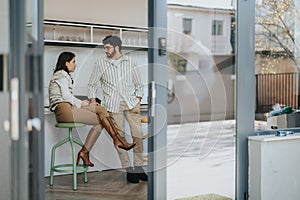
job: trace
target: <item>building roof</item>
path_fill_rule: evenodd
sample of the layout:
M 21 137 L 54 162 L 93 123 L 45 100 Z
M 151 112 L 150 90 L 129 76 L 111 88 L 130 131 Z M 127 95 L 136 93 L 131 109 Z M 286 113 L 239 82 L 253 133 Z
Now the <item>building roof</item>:
M 237 0 L 167 0 L 168 5 L 176 5 L 181 6 L 196 7 L 209 8 L 226 9 L 234 9 L 236 4 L 235 1 Z

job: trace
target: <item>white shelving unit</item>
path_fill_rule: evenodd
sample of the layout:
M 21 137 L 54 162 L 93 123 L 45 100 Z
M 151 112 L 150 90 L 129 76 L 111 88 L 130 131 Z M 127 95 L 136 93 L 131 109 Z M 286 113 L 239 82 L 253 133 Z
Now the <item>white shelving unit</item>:
M 122 45 L 123 48 L 128 49 L 132 48 L 137 49 L 146 50 L 148 46 L 148 29 L 146 28 L 127 27 L 119 26 L 102 25 L 94 24 L 71 22 L 67 22 L 48 20 L 44 20 L 44 37 L 45 45 L 50 45 L 73 46 L 82 46 L 89 47 L 102 46 L 102 39 L 107 35 L 115 35 L 119 36 L 122 40 L 123 44 Z

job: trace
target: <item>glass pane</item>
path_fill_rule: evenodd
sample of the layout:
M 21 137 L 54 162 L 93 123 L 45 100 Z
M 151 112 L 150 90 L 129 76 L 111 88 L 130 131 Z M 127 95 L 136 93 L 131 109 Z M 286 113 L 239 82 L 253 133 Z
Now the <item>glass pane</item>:
M 299 30 L 298 26 L 299 22 L 299 15 L 298 8 L 299 1 L 287 0 L 256 0 L 255 53 L 256 95 L 256 124 L 259 124 L 258 130 L 290 128 L 297 127 L 300 125 L 297 121 L 297 114 L 287 115 L 292 118 L 289 120 L 285 119 L 284 114 L 290 114 L 299 109 L 299 70 L 298 66 L 299 58 Z
M 300 196 L 299 189 L 291 184 L 288 194 L 280 187 L 273 184 L 279 180 L 281 185 L 287 185 L 292 182 L 294 183 L 299 182 L 299 176 L 293 176 L 298 172 L 296 160 L 298 160 L 299 154 L 299 143 L 297 139 L 297 135 L 292 135 L 291 132 L 283 131 L 277 131 L 274 129 L 287 129 L 299 132 L 299 113 L 297 112 L 299 108 L 299 4 L 299 0 L 256 0 L 255 39 L 255 59 L 256 95 L 256 107 L 255 112 L 256 120 L 256 124 L 262 124 L 255 130 L 268 130 L 257 132 L 263 136 L 253 136 L 249 141 L 249 187 L 250 197 L 256 199 L 284 199 L 287 195 L 291 199 L 296 199 Z M 269 142 L 273 139 L 277 142 Z M 277 136 L 287 136 L 285 137 L 275 137 Z M 260 177 L 255 175 L 260 173 Z M 264 192 L 266 191 L 275 191 L 273 192 Z M 283 168 L 283 171 L 278 169 Z M 276 161 L 279 157 L 280 160 Z
M 0 42 L 0 54 L 8 54 L 9 50 L 9 19 L 9 8 L 8 6 L 9 4 L 7 0 L 3 0 L 5 1 L 1 1 L 1 5 L 0 10 L 1 8 L 0 16 L 1 16 L 0 20 L 0 24 L 2 28 L 0 30 L 1 39 Z
M 7 61 L 9 52 L 9 1 L 5 0 L 0 2 L 1 3 L 0 10 L 0 27 L 2 27 L 0 30 L 0 36 L 1 34 L 0 43 L 0 92 L 4 91 L 7 87 L 8 71 L 8 65 Z
M 0 3 L 0 28 L 1 26 L 0 33 L 1 37 L 0 38 L 0 100 L 1 104 L 0 121 L 0 158 L 6 161 L 1 163 L 0 170 L 0 175 L 1 179 L 0 184 L 0 199 L 12 199 L 11 190 L 12 190 L 11 183 L 12 183 L 11 178 L 12 172 L 11 168 L 12 168 L 11 164 L 12 160 L 10 154 L 11 156 L 11 141 L 9 131 L 5 130 L 4 123 L 5 121 L 9 120 L 9 99 L 8 84 L 7 86 L 8 80 L 8 66 L 9 44 L 9 0 L 2 0 Z
M 194 1 L 192 7 L 183 1 L 179 4 L 171 5 L 172 1 L 168 1 L 168 56 L 169 60 L 168 91 L 168 167 L 167 171 L 168 199 L 199 196 L 204 199 L 213 199 L 213 197 L 221 196 L 235 199 L 235 83 L 235 20 L 236 14 L 235 1 L 230 1 L 225 5 L 215 1 Z M 191 20 L 190 32 L 186 32 L 179 22 L 187 18 Z

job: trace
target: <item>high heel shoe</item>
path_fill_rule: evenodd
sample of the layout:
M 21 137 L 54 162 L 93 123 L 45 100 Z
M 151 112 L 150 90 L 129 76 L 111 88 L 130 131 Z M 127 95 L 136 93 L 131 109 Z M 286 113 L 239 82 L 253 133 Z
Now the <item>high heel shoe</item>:
M 84 145 L 81 150 L 78 152 L 77 163 L 78 166 L 80 159 L 82 159 L 84 165 L 92 167 L 95 165 L 91 162 L 90 163 L 89 156 L 89 152 Z
M 129 150 L 135 146 L 136 144 L 136 142 L 130 143 L 128 143 L 119 133 L 118 135 L 117 133 L 116 138 L 113 138 L 114 142 L 114 145 L 119 147 L 120 148 L 121 148 L 128 151 Z
M 108 133 L 112 138 L 115 146 L 116 146 L 125 150 L 129 150 L 135 146 L 137 142 L 129 143 L 119 134 L 110 117 L 108 117 L 101 120 L 102 124 L 107 131 Z

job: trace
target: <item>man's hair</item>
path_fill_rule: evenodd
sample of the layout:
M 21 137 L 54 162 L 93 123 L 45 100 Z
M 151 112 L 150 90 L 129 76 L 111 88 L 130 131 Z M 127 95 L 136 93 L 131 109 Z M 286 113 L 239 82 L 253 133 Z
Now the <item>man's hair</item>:
M 102 41 L 103 45 L 109 44 L 115 47 L 118 46 L 119 46 L 119 51 L 121 51 L 122 46 L 122 42 L 120 38 L 117 36 L 113 35 L 109 35 L 105 37 Z

